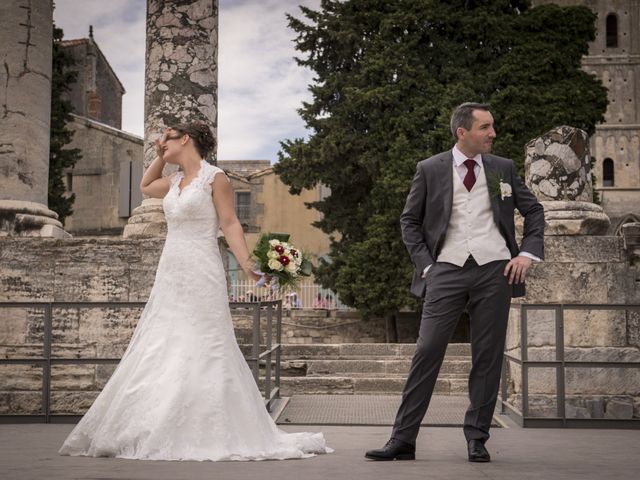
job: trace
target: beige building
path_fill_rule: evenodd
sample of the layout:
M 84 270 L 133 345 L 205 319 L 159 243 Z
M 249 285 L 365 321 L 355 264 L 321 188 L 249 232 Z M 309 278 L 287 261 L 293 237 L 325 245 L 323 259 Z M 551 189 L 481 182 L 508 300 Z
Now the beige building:
M 266 160 L 252 161 L 242 160 L 240 161 L 218 161 L 218 166 L 227 172 L 234 188 L 236 211 L 245 231 L 249 250 L 253 249 L 260 235 L 269 232 L 290 234 L 292 243 L 302 250 L 310 254 L 313 262 L 317 263 L 317 258 L 326 257 L 329 251 L 330 241 L 328 236 L 312 224 L 319 219 L 321 214 L 316 210 L 308 208 L 304 203 L 318 201 L 328 193 L 321 187 L 303 191 L 300 195 L 290 195 L 288 188 L 273 171 L 270 161 Z M 239 280 L 243 277 L 232 254 L 229 254 L 229 276 L 231 281 Z
M 610 217 L 612 222 L 610 234 L 620 234 L 620 225 L 632 221 L 640 221 L 640 6 L 640 0 L 535 0 L 534 5 L 553 3 L 563 6 L 578 5 L 587 6 L 598 15 L 596 40 L 590 44 L 589 54 L 583 58 L 583 69 L 597 76 L 608 89 L 609 103 L 604 123 L 597 126 L 596 133 L 591 139 L 591 151 L 595 159 L 596 190 L 599 192 L 604 210 Z

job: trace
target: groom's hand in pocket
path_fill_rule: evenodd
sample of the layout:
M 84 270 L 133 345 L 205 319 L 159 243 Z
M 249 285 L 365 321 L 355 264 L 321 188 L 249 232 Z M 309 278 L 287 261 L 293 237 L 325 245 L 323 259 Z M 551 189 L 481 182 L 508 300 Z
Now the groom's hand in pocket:
M 525 280 L 526 274 L 530 267 L 532 263 L 532 259 L 524 256 L 517 256 L 512 258 L 506 266 L 504 272 L 504 276 L 508 277 L 508 282 L 510 285 L 516 283 L 523 283 Z

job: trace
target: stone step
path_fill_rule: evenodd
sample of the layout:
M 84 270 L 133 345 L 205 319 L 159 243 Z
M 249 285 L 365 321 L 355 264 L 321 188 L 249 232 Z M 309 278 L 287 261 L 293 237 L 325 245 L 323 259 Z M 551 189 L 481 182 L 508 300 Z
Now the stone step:
M 306 376 L 351 376 L 355 375 L 374 376 L 402 376 L 406 377 L 409 372 L 411 364 L 411 359 L 385 359 L 381 360 L 359 359 L 337 360 L 333 359 L 323 360 L 306 360 Z M 439 374 L 459 374 L 468 375 L 471 369 L 471 363 L 469 357 L 446 357 Z M 301 361 L 297 361 L 297 366 L 295 362 L 289 362 L 289 364 L 299 370 Z
M 281 395 L 286 396 L 306 394 L 401 394 L 405 384 L 406 378 L 400 377 L 394 378 L 326 376 L 322 377 L 281 377 Z M 438 378 L 433 394 L 448 395 L 463 395 L 467 393 L 467 376 L 452 376 L 448 378 Z
M 406 357 L 411 358 L 415 351 L 415 344 L 358 343 L 349 344 L 282 344 L 282 359 L 350 359 L 373 358 L 377 359 L 389 357 Z M 458 357 L 471 356 L 470 346 L 468 343 L 457 343 L 448 345 L 447 356 Z M 243 354 L 248 355 L 251 351 L 251 344 L 240 344 Z M 266 346 L 262 345 L 259 351 L 264 351 Z

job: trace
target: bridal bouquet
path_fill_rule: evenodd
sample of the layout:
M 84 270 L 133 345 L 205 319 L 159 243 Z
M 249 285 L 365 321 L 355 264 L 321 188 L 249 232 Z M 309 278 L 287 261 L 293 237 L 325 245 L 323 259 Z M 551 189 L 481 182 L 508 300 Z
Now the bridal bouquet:
M 269 276 L 274 277 L 277 283 L 277 287 L 281 292 L 285 290 L 294 288 L 302 276 L 310 276 L 312 269 L 312 265 L 303 253 L 289 242 L 289 234 L 270 234 L 262 234 L 257 243 L 253 253 L 255 259 L 260 272 Z

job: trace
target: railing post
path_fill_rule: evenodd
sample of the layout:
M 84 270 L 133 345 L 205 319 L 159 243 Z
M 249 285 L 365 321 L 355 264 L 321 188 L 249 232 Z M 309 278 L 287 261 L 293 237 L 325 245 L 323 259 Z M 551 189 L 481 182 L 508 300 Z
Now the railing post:
M 562 362 L 560 366 L 556 367 L 557 412 L 558 416 L 562 419 L 563 427 L 566 427 L 566 396 L 565 373 L 564 330 L 564 305 L 562 304 L 555 308 L 556 318 L 555 317 L 556 348 L 556 361 Z
M 51 364 L 52 342 L 52 304 L 49 302 L 44 305 L 44 328 L 43 355 L 44 359 L 43 368 L 43 376 L 42 380 L 43 384 L 42 403 L 43 412 L 45 419 L 45 423 L 50 423 L 50 411 L 51 389 Z
M 504 415 L 506 410 L 505 406 L 505 402 L 507 401 L 508 392 L 507 383 L 507 358 L 503 355 L 502 367 L 501 374 L 501 402 L 500 413 Z
M 277 393 L 279 399 L 280 396 L 280 376 L 282 344 L 281 337 L 282 314 L 283 312 L 281 299 L 277 304 L 276 336 L 276 342 L 277 346 L 276 351 L 275 381 L 275 388 L 278 388 Z
M 265 398 L 267 401 L 267 410 L 271 412 L 271 359 L 272 355 L 271 351 L 272 345 L 272 314 L 273 304 L 269 302 L 267 309 L 266 341 L 266 348 L 267 354 L 265 360 Z
M 259 385 L 259 358 L 260 336 L 260 302 L 257 302 L 253 307 L 253 336 L 252 355 L 253 363 L 253 374 L 257 385 Z
M 520 318 L 521 330 L 521 358 L 522 362 L 521 369 L 522 393 L 522 407 L 523 425 L 524 427 L 528 416 L 529 405 L 528 392 L 528 343 L 527 320 L 527 309 L 525 304 L 521 304 L 521 314 Z

